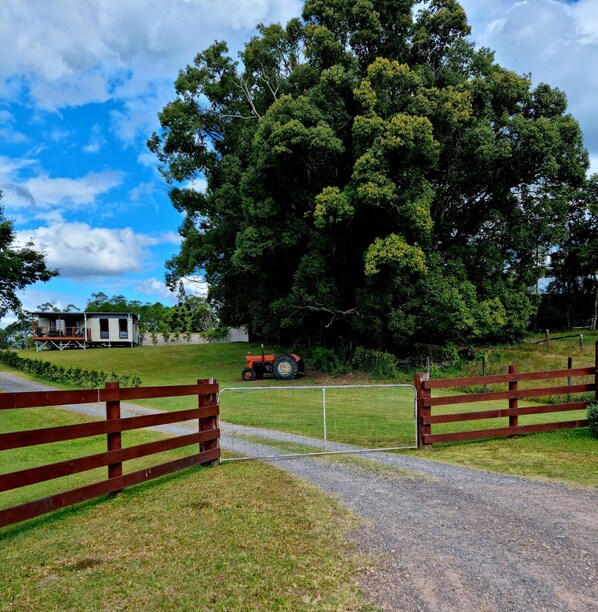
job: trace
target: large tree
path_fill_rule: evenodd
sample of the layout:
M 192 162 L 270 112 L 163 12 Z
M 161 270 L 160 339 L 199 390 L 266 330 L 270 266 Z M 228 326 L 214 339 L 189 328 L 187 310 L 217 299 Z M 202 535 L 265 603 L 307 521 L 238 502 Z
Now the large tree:
M 232 325 L 248 324 L 255 333 L 270 340 L 338 343 L 349 340 L 389 348 L 411 347 L 414 342 L 467 341 L 514 338 L 522 334 L 535 307 L 533 288 L 550 248 L 561 239 L 571 193 L 583 180 L 589 160 L 577 122 L 567 113 L 565 93 L 544 84 L 531 88 L 531 79 L 497 66 L 489 49 L 474 49 L 465 12 L 455 0 L 433 0 L 423 4 L 408 0 L 306 0 L 302 17 L 285 25 L 258 26 L 258 35 L 248 42 L 236 63 L 223 42 L 214 43 L 181 72 L 176 82 L 177 97 L 160 112 L 161 128 L 147 143 L 161 160 L 163 176 L 172 184 L 171 201 L 184 215 L 181 252 L 167 263 L 171 284 L 182 275 L 204 273 L 223 322 Z M 201 174 L 209 181 L 205 194 L 184 186 Z
M 553 279 L 549 286 L 549 293 L 558 295 L 562 304 L 561 325 L 591 321 L 591 328 L 596 330 L 598 322 L 598 174 L 593 174 L 573 195 L 569 204 L 569 216 L 566 226 L 566 236 L 551 255 L 550 275 Z
M 16 237 L 12 222 L 4 218 L 4 211 L 0 205 L 0 319 L 10 310 L 16 313 L 21 311 L 21 302 L 17 293 L 29 285 L 39 281 L 47 281 L 58 274 L 58 272 L 47 268 L 44 255 L 35 250 L 33 244 L 29 243 L 21 247 L 15 245 Z

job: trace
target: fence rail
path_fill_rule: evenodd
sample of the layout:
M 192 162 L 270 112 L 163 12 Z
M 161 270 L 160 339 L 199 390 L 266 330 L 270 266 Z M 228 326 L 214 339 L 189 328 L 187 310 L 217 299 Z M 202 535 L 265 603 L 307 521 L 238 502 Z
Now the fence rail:
M 117 382 L 106 383 L 106 389 L 71 391 L 49 391 L 0 394 L 0 410 L 4 410 L 104 402 L 106 406 L 106 420 L 101 421 L 0 434 L 0 451 L 106 434 L 108 451 L 0 475 L 0 492 L 7 491 L 102 467 L 108 467 L 108 479 L 82 487 L 0 510 L 0 527 L 5 526 L 104 495 L 115 492 L 136 484 L 195 465 L 211 463 L 220 460 L 218 386 L 214 380 L 199 380 L 195 385 L 131 388 L 120 388 Z M 193 395 L 198 397 L 198 408 L 148 415 L 121 418 L 120 409 L 121 400 L 184 396 Z M 122 432 L 153 426 L 180 422 L 198 420 L 198 432 L 122 448 Z M 123 475 L 122 470 L 123 462 L 195 444 L 198 444 L 198 453 Z
M 583 427 L 587 426 L 587 419 L 578 419 L 563 421 L 519 425 L 518 416 L 523 416 L 575 411 L 584 409 L 598 398 L 598 343 L 596 343 L 595 362 L 594 367 L 574 368 L 536 372 L 518 372 L 516 366 L 509 366 L 508 374 L 432 380 L 428 380 L 427 374 L 415 374 L 415 385 L 417 392 L 418 416 L 418 447 L 425 447 L 437 442 L 445 442 L 515 435 Z M 444 433 L 433 433 L 432 425 L 498 418 L 509 418 L 509 427 L 499 427 L 469 431 L 457 431 Z M 447 414 L 432 414 L 432 408 L 484 402 L 508 399 L 508 406 L 504 408 Z M 508 384 L 508 390 L 446 396 L 432 397 L 432 390 L 461 388 L 469 386 L 484 386 L 490 384 Z M 518 403 L 520 399 L 561 395 L 568 395 L 568 402 L 520 407 Z M 567 385 L 550 386 L 528 389 L 518 389 L 518 383 L 525 381 L 539 381 L 560 378 L 567 378 Z M 570 400 L 571 394 L 594 392 L 594 400 L 588 401 Z M 572 384 L 572 378 L 593 376 L 594 382 Z

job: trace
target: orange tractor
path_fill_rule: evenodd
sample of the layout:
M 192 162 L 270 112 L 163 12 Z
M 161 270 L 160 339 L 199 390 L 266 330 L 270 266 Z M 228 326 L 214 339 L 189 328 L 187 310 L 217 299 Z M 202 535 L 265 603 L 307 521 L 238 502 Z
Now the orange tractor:
M 262 344 L 262 354 L 257 356 L 248 353 L 246 357 L 246 366 L 242 372 L 242 379 L 245 381 L 252 381 L 256 379 L 262 379 L 265 374 L 272 374 L 279 380 L 289 380 L 294 378 L 298 375 L 304 373 L 304 364 L 302 358 L 295 354 L 287 354 L 278 356 L 271 354 L 265 356 Z

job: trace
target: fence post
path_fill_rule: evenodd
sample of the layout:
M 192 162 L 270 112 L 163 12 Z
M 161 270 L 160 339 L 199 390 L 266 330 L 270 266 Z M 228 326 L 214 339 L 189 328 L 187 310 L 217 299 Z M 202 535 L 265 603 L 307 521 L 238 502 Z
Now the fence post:
M 326 389 L 324 386 L 322 389 L 322 397 L 323 419 L 323 434 L 324 450 L 327 451 L 327 427 L 326 404 Z
M 513 416 L 509 415 L 509 427 L 518 427 L 518 415 Z M 509 409 L 518 409 L 518 398 L 509 398 Z M 517 390 L 518 384 L 516 380 L 508 383 L 508 387 L 509 391 L 513 390 Z M 513 365 L 508 365 L 508 374 L 517 374 L 517 366 Z M 515 434 L 511 434 L 511 438 L 515 436 Z
M 484 355 L 482 355 L 482 376 L 486 376 L 486 356 Z M 488 384 L 484 383 L 483 388 L 483 392 L 486 393 L 487 391 L 487 385 Z
M 431 415 L 431 407 L 425 405 L 425 399 L 431 397 L 431 392 L 424 389 L 422 384 L 425 380 L 429 380 L 428 374 L 416 373 L 414 377 L 414 385 L 416 389 L 417 399 L 418 418 L 417 431 L 417 448 L 431 448 L 431 444 L 424 443 L 424 435 L 431 435 L 431 425 L 427 424 L 424 424 L 424 418 Z
M 114 400 L 110 401 L 106 401 L 106 418 L 108 420 L 121 419 L 120 400 Z M 120 450 L 122 447 L 122 433 L 118 432 L 107 433 L 107 451 Z M 122 476 L 122 462 L 117 462 L 108 465 L 108 479 Z M 104 385 L 106 389 L 119 389 L 119 382 L 108 382 Z
M 568 362 L 567 369 L 571 370 L 573 366 L 573 360 L 571 356 L 568 357 Z M 572 378 L 570 375 L 567 379 L 567 382 L 568 386 L 572 386 Z M 567 402 L 568 404 L 571 400 L 571 396 L 569 393 L 567 396 Z
M 595 365 L 594 363 L 595 373 L 594 381 L 595 387 L 595 402 L 598 403 L 598 341 L 596 341 L 595 346 Z
M 199 426 L 199 431 L 203 431 L 215 429 L 219 428 L 219 416 L 212 417 L 198 418 Z M 217 404 L 217 394 L 212 393 L 208 394 L 204 394 L 200 392 L 198 395 L 198 407 L 201 408 L 213 406 Z M 219 440 L 211 440 L 213 441 L 204 442 L 199 444 L 199 451 L 201 452 L 218 448 L 219 444 Z M 201 379 L 197 380 L 197 385 L 216 384 L 216 380 L 211 378 L 209 379 Z M 220 458 L 214 461 L 209 463 L 209 465 L 218 465 L 220 462 Z

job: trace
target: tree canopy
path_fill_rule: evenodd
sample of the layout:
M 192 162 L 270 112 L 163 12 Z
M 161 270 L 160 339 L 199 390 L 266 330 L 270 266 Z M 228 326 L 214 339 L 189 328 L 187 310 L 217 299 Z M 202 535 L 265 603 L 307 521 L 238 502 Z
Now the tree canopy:
M 59 273 L 50 269 L 46 266 L 45 256 L 34 249 L 34 245 L 30 242 L 21 247 L 15 245 L 16 236 L 14 231 L 13 224 L 10 220 L 5 219 L 2 206 L 0 206 L 0 319 L 10 310 L 18 314 L 21 309 L 21 302 L 17 293 L 29 285 L 39 281 L 48 281 Z M 3 195 L 0 191 L 0 200 Z
M 161 161 L 173 205 L 186 216 L 180 230 L 183 240 L 179 254 L 169 261 L 167 279 L 172 283 L 181 276 L 203 273 L 210 285 L 210 296 L 226 325 L 246 325 L 261 338 L 283 342 L 354 342 L 390 349 L 412 348 L 412 344 L 514 339 L 523 333 L 536 306 L 535 281 L 543 272 L 546 256 L 563 238 L 572 195 L 584 183 L 588 160 L 579 125 L 568 112 L 565 93 L 544 83 L 532 88 L 530 76 L 522 76 L 498 66 L 490 50 L 473 46 L 465 12 L 455 0 L 306 0 L 302 16 L 283 25 L 261 25 L 235 62 L 223 41 L 214 43 L 178 74 L 175 97 L 160 113 L 161 129 L 147 144 Z M 185 185 L 202 174 L 208 179 L 205 194 Z

